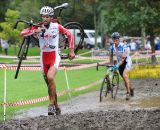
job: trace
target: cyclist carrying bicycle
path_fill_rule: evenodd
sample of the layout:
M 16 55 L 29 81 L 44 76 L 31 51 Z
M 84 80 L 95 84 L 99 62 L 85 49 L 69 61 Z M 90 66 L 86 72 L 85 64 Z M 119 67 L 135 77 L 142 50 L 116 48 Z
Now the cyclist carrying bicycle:
M 114 44 L 111 45 L 110 50 L 110 61 L 113 65 L 113 55 L 115 52 L 117 64 L 113 66 L 114 71 L 115 70 L 119 70 L 119 72 L 124 81 L 127 92 L 126 95 L 126 100 L 129 100 L 130 98 L 130 96 L 134 96 L 134 91 L 131 87 L 131 84 L 129 78 L 129 72 L 131 69 L 132 65 L 132 61 L 129 55 L 128 49 L 127 45 L 126 45 L 122 42 L 120 42 L 120 34 L 118 32 L 114 32 L 111 36 L 112 39 Z
M 54 14 L 54 9 L 48 6 L 45 6 L 41 8 L 40 13 L 42 20 L 41 24 L 40 22 L 41 27 L 36 27 L 31 30 L 27 32 L 21 32 L 21 35 L 26 36 L 30 34 L 33 34 L 34 37 L 38 38 L 41 52 L 41 68 L 42 68 L 45 81 L 48 87 L 48 91 L 50 103 L 48 107 L 48 115 L 57 115 L 61 113 L 61 111 L 58 105 L 57 100 L 56 87 L 55 78 L 60 62 L 61 59 L 58 51 L 59 45 L 59 33 L 61 33 L 67 36 L 69 42 L 70 50 L 69 54 L 69 58 L 71 61 L 74 57 L 75 59 L 74 46 L 74 38 L 70 31 L 66 29 L 61 25 L 57 23 L 52 23 L 53 19 L 52 18 Z

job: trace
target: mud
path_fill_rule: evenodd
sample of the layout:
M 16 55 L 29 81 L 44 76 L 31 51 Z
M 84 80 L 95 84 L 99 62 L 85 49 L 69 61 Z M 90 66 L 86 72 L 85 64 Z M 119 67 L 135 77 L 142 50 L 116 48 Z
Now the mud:
M 119 130 L 159 130 L 160 128 L 160 79 L 135 79 L 131 81 L 135 91 L 135 96 L 128 101 L 125 100 L 125 95 L 126 91 L 123 83 L 121 82 L 116 101 L 109 96 L 103 102 L 99 103 L 99 91 L 91 92 L 69 100 L 65 102 L 59 103 L 62 110 L 62 114 L 58 116 L 47 116 L 47 106 L 35 108 L 30 109 L 19 113 L 15 116 L 15 119 L 4 123 L 6 124 L 0 124 L 0 129 L 9 130 L 54 130 L 52 129 L 59 130 L 107 130 L 105 129 L 114 130 L 112 129 Z

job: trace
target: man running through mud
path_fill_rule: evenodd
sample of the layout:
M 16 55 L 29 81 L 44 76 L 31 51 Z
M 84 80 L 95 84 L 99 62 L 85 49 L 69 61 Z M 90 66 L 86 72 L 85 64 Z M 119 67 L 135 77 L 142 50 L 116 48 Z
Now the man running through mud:
M 33 31 L 33 36 L 37 38 L 38 38 L 41 51 L 41 67 L 43 71 L 45 81 L 48 87 L 48 91 L 50 103 L 48 107 L 48 115 L 59 115 L 61 112 L 57 102 L 57 98 L 56 89 L 55 78 L 59 65 L 61 59 L 59 53 L 58 48 L 59 50 L 59 33 L 65 34 L 68 38 L 69 43 L 70 47 L 69 58 L 71 60 L 75 57 L 74 48 L 74 38 L 70 31 L 66 29 L 61 25 L 57 23 L 53 23 L 52 20 L 53 15 L 54 15 L 54 9 L 48 6 L 45 6 L 41 8 L 40 13 L 42 20 L 41 27 L 35 28 Z M 22 33 L 20 34 L 24 36 Z
M 131 87 L 131 84 L 129 78 L 129 72 L 131 69 L 132 65 L 132 61 L 129 55 L 128 49 L 130 49 L 122 42 L 120 42 L 120 34 L 118 32 L 114 32 L 111 36 L 112 39 L 114 44 L 111 45 L 110 50 L 110 63 L 114 64 L 112 63 L 114 62 L 113 58 L 113 55 L 115 52 L 117 64 L 113 66 L 114 71 L 115 70 L 119 70 L 119 72 L 124 81 L 127 92 L 126 95 L 126 100 L 129 100 L 130 98 L 130 96 L 134 96 L 134 91 Z

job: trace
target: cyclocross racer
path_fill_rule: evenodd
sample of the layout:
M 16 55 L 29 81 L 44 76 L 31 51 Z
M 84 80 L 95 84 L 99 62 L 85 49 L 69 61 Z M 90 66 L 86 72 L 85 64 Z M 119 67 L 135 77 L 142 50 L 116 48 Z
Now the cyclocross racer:
M 111 36 L 114 43 L 114 44 L 111 45 L 110 50 L 110 61 L 113 65 L 113 53 L 115 53 L 116 57 L 117 64 L 115 65 L 114 65 L 113 69 L 115 70 L 119 70 L 119 72 L 124 81 L 127 92 L 126 95 L 126 100 L 128 100 L 131 98 L 129 97 L 134 95 L 134 91 L 131 87 L 131 84 L 129 78 L 129 72 L 131 69 L 132 65 L 132 61 L 129 55 L 128 49 L 127 45 L 122 42 L 120 42 L 120 34 L 118 32 L 114 32 Z
M 21 35 L 26 36 L 30 35 L 28 34 L 33 34 L 34 37 L 38 38 L 40 46 L 41 54 L 41 67 L 43 71 L 44 77 L 45 80 L 48 87 L 48 91 L 50 102 L 49 106 L 48 107 L 48 115 L 53 115 L 57 114 L 57 115 L 61 113 L 61 111 L 59 107 L 57 102 L 56 85 L 54 80 L 61 60 L 58 50 L 59 46 L 59 33 L 61 33 L 67 36 L 69 43 L 70 47 L 69 58 L 71 60 L 75 57 L 74 48 L 74 38 L 70 31 L 66 29 L 61 25 L 57 23 L 53 23 L 52 21 L 53 19 L 52 18 L 54 14 L 54 9 L 48 6 L 45 6 L 41 8 L 40 13 L 42 19 L 42 23 L 40 23 L 41 27 L 36 27 L 31 30 L 30 28 L 28 31 L 29 32 L 23 31 L 22 30 Z

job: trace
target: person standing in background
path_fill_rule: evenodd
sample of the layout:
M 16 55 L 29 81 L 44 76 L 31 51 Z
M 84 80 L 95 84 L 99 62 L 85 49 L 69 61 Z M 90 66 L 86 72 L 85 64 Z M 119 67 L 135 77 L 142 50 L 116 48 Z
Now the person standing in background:
M 8 55 L 8 51 L 9 45 L 6 40 L 2 40 L 2 38 L 0 41 L 2 49 L 4 50 L 5 55 Z

